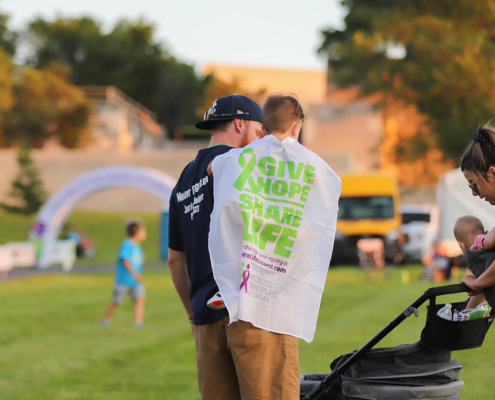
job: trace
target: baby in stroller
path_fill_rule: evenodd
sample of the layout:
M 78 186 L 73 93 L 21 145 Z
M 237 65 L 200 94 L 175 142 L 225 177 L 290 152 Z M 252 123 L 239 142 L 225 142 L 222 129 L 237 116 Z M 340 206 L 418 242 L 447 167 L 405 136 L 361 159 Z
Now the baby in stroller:
M 472 296 L 466 308 L 474 308 L 486 300 L 491 307 L 495 309 L 495 227 L 490 232 L 486 232 L 482 223 L 479 219 L 473 216 L 465 216 L 458 219 L 454 227 L 454 235 L 464 255 L 465 260 L 468 267 L 475 276 L 464 276 L 460 282 L 466 284 L 473 291 L 468 293 Z

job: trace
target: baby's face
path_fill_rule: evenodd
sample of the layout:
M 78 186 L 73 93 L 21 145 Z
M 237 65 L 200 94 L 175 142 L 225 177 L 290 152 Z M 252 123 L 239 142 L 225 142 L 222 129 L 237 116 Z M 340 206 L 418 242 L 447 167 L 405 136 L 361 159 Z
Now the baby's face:
M 459 245 L 463 254 L 472 246 L 472 242 L 470 245 L 465 241 L 457 240 L 457 242 Z

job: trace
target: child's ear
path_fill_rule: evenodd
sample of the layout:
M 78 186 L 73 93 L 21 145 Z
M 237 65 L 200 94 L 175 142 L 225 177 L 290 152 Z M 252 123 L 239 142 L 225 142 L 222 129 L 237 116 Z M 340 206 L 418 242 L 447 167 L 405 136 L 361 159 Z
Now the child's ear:
M 459 245 L 463 253 L 466 251 L 466 247 L 464 243 L 463 242 L 457 241 L 457 242 Z
M 295 121 L 291 126 L 290 131 L 291 138 L 292 137 L 295 139 L 297 139 L 299 135 L 300 130 L 299 121 Z
M 262 138 L 268 135 L 268 133 L 265 128 L 263 124 L 262 126 Z

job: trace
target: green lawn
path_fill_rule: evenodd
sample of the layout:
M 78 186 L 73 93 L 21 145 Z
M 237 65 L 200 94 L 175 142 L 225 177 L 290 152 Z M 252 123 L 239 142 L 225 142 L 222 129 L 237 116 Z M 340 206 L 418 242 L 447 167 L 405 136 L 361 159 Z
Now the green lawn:
M 129 300 L 117 311 L 111 328 L 100 328 L 97 323 L 110 296 L 112 276 L 108 274 L 77 275 L 73 274 L 45 276 L 17 279 L 0 283 L 0 304 L 4 305 L 0 312 L 0 398 L 4 400 L 18 399 L 27 400 L 106 399 L 198 399 L 193 342 L 188 321 L 176 295 L 167 268 L 145 271 L 148 299 L 144 329 L 132 326 L 132 306 Z M 354 268 L 337 268 L 330 271 L 323 299 L 315 340 L 310 344 L 301 341 L 300 350 L 301 372 L 327 372 L 332 359 L 341 354 L 359 347 L 432 284 L 419 283 L 416 278 L 420 272 L 419 267 L 409 267 L 412 282 L 404 286 L 400 280 L 399 271 L 395 271 L 389 280 L 378 274 L 365 279 L 364 271 Z M 459 352 L 453 355 L 465 366 L 460 376 L 467 383 L 462 392 L 462 400 L 484 400 L 493 398 L 494 387 L 492 374 L 495 366 L 495 332 L 490 332 L 482 349 Z M 420 310 L 420 318 L 410 317 L 380 345 L 386 346 L 417 341 L 424 323 L 425 307 Z
M 159 215 L 151 213 L 106 213 L 83 211 L 76 211 L 69 217 L 68 224 L 83 230 L 85 234 L 94 240 L 96 247 L 96 257 L 89 259 L 79 259 L 75 265 L 86 264 L 111 264 L 115 262 L 119 246 L 123 239 L 126 237 L 124 223 L 127 218 L 132 217 L 136 217 L 140 218 L 145 222 L 148 232 L 148 239 L 144 242 L 142 246 L 148 262 L 156 262 L 159 258 Z M 0 211 L 0 245 L 9 241 L 23 241 L 27 240 L 29 230 L 34 220 L 34 216 L 28 217 L 9 214 Z

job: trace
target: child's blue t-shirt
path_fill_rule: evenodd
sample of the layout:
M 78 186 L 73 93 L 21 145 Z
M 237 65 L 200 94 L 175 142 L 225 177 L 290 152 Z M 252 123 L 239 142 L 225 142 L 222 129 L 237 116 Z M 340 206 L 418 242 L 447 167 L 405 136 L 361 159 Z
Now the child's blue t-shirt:
M 128 260 L 131 264 L 136 272 L 141 273 L 143 265 L 143 253 L 140 245 L 132 242 L 131 239 L 127 238 L 122 243 L 120 247 L 117 261 L 116 270 L 115 283 L 119 285 L 133 286 L 138 286 L 140 284 L 131 274 L 124 264 L 122 260 Z

